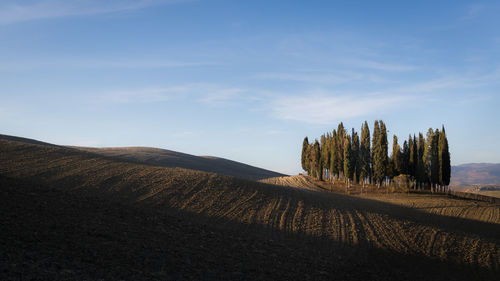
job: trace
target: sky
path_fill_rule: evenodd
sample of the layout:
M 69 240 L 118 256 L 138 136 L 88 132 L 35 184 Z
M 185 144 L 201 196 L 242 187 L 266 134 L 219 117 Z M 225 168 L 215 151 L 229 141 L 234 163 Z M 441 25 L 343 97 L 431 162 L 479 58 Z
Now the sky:
M 0 0 L 0 134 L 16 135 L 58 144 L 105 147 L 114 146 L 151 146 L 197 155 L 217 156 L 288 174 L 299 174 L 302 141 L 306 135 L 311 140 L 333 130 L 341 120 L 346 127 L 359 130 L 366 119 L 372 131 L 374 119 L 382 119 L 386 124 L 390 141 L 393 134 L 404 140 L 411 134 L 445 126 L 450 147 L 452 165 L 475 162 L 500 162 L 500 51 L 500 1 L 304 1 L 132 0 L 26 0 L 20 1 Z

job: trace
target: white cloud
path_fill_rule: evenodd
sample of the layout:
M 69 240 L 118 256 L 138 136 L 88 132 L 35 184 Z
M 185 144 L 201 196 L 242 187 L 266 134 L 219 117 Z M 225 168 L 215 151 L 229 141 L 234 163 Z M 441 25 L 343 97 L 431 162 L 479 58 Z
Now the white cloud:
M 407 101 L 414 97 L 408 96 L 396 96 L 366 95 L 362 96 L 356 95 L 314 95 L 287 97 L 281 97 L 275 100 L 272 106 L 273 115 L 279 119 L 305 122 L 309 123 L 326 124 L 335 122 L 341 120 L 371 114 L 388 108 L 392 108 Z
M 76 1 L 68 0 L 43 0 L 21 1 L 14 1 L 10 0 L 0 4 L 0 24 L 9 24 L 19 22 L 44 19 L 58 18 L 72 16 L 90 15 L 112 13 L 123 11 L 139 9 L 155 5 L 177 2 L 182 1 L 168 0 L 108 0 L 104 1 L 92 0 L 80 0 Z

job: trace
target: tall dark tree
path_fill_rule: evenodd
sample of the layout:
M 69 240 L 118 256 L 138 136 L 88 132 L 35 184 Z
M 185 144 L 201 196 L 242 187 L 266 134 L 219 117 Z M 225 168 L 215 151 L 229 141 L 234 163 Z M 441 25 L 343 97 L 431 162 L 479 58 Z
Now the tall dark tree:
M 330 171 L 332 174 L 334 176 L 338 178 L 339 173 L 338 168 L 337 161 L 338 163 L 338 159 L 337 148 L 338 150 L 337 141 L 337 134 L 335 129 L 334 128 L 332 135 L 331 142 L 331 146 L 330 155 L 331 153 L 330 159 L 331 157 L 330 164 Z
M 353 171 L 353 180 L 356 184 L 359 180 L 360 170 L 361 163 L 360 158 L 360 141 L 358 133 L 353 130 L 355 129 L 352 129 L 352 138 L 351 155 L 351 159 Z
M 340 179 L 343 175 L 344 165 L 344 140 L 346 135 L 346 131 L 345 130 L 342 122 L 338 125 L 337 132 L 337 168 L 339 172 L 339 177 Z
M 372 148 L 373 160 L 373 177 L 378 184 L 381 184 L 387 175 L 388 165 L 388 149 L 387 132 L 385 124 L 381 120 L 375 122 L 374 127 L 373 150 Z
M 382 166 L 383 178 L 387 177 L 388 163 L 388 144 L 387 131 L 385 123 L 381 120 L 379 121 L 380 125 L 380 135 L 379 135 L 381 147 Z
M 392 177 L 397 176 L 400 174 L 401 170 L 401 160 L 402 160 L 400 147 L 398 143 L 398 139 L 396 135 L 393 135 L 393 144 L 391 160 L 392 164 Z
M 443 186 L 448 186 L 450 182 L 451 174 L 451 166 L 450 155 L 449 151 L 448 142 L 444 126 L 443 124 L 441 132 L 439 136 L 439 161 L 440 165 L 439 184 Z
M 327 168 L 330 155 L 329 154 L 329 148 L 327 144 L 327 135 L 323 134 L 320 139 L 321 159 L 321 165 L 323 168 L 321 172 L 323 179 L 325 176 L 325 168 Z
M 372 178 L 374 182 L 375 183 L 379 184 L 380 182 L 381 174 L 380 170 L 381 170 L 380 166 L 383 164 L 381 164 L 380 151 L 381 149 L 379 141 L 380 141 L 379 134 L 380 136 L 380 128 L 379 121 L 375 119 L 374 124 L 372 143 Z
M 431 168 L 432 162 L 432 145 L 434 133 L 434 130 L 430 127 L 427 132 L 426 137 L 425 148 L 423 158 L 425 170 L 426 178 L 426 183 L 431 184 L 432 182 L 432 166 Z
M 418 162 L 417 163 L 417 181 L 419 185 L 424 184 L 427 180 L 426 167 L 425 154 L 426 142 L 424 137 L 422 133 L 419 133 L 417 148 L 417 154 L 418 152 L 417 158 Z
M 351 137 L 350 135 L 346 135 L 344 139 L 344 164 L 344 176 L 346 181 L 348 180 L 352 180 L 353 172 L 353 166 L 351 161 L 352 159 L 352 150 Z
M 361 129 L 360 153 L 360 164 L 361 168 L 360 175 L 361 179 L 363 180 L 370 177 L 371 173 L 371 155 L 370 132 L 367 121 L 365 121 Z
M 314 153 L 314 169 L 315 169 L 314 173 L 319 180 L 322 180 L 322 167 L 321 154 L 320 145 L 317 139 L 316 138 L 313 149 Z
M 402 153 L 401 151 L 400 158 L 400 174 L 403 174 L 408 175 L 409 173 L 409 166 L 410 150 L 408 142 L 405 140 L 403 144 Z
M 417 149 L 417 146 L 415 140 L 415 136 L 412 137 L 410 134 L 409 139 L 409 146 L 408 165 L 408 173 L 411 177 L 415 179 L 416 175 Z
M 439 137 L 440 133 L 438 129 L 436 129 L 432 137 L 431 148 L 431 183 L 434 185 L 440 184 L 439 183 L 440 168 L 439 163 Z
M 308 150 L 307 152 L 309 144 L 308 137 L 306 136 L 303 141 L 302 147 L 301 162 L 302 168 L 304 171 L 308 171 L 309 170 L 308 163 L 308 154 L 307 156 Z

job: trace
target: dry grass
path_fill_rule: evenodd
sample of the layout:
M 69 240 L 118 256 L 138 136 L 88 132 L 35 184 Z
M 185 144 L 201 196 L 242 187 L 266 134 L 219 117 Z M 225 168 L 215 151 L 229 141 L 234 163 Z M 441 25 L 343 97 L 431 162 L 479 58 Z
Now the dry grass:
M 425 195 L 391 195 L 375 194 L 351 196 L 323 191 L 329 189 L 343 191 L 341 185 L 335 186 L 311 181 L 304 177 L 272 179 L 263 184 L 226 176 L 179 168 L 169 168 L 125 162 L 91 153 L 83 153 L 74 149 L 40 145 L 0 139 L 0 174 L 9 178 L 33 181 L 80 196 L 99 196 L 128 204 L 138 204 L 173 209 L 221 222 L 260 226 L 275 231 L 335 242 L 340 245 L 364 249 L 376 249 L 404 256 L 418 256 L 448 263 L 481 268 L 493 272 L 500 272 L 500 229 L 499 206 Z M 366 256 L 360 259 L 368 259 L 371 253 L 365 251 Z M 295 187 L 278 186 L 274 184 L 290 185 Z

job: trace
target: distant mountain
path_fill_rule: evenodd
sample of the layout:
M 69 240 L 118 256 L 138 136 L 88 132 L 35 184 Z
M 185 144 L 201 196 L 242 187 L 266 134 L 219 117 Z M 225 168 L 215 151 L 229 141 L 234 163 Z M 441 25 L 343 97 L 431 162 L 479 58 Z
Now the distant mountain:
M 450 185 L 453 186 L 480 185 L 500 185 L 500 164 L 486 163 L 472 163 L 470 164 L 465 164 L 456 166 L 452 166 L 451 182 Z

